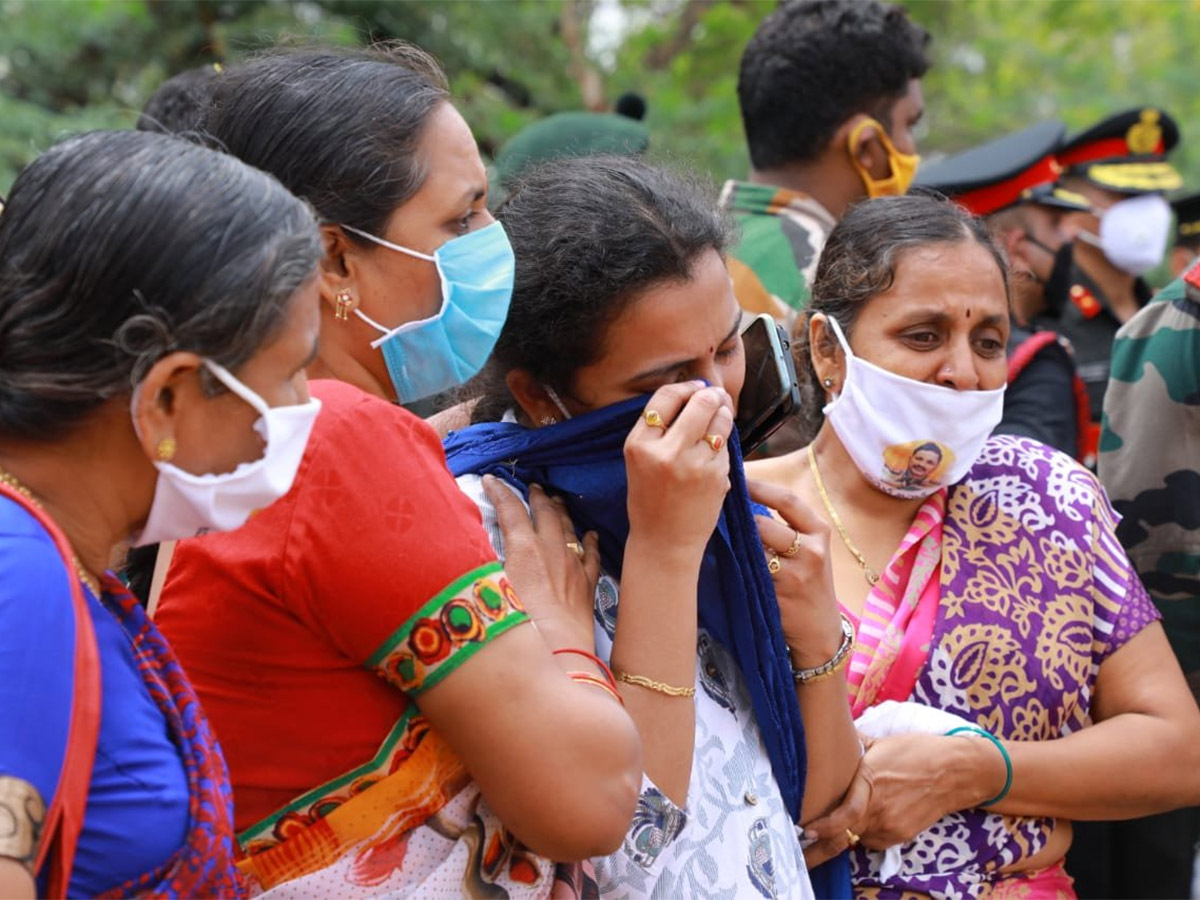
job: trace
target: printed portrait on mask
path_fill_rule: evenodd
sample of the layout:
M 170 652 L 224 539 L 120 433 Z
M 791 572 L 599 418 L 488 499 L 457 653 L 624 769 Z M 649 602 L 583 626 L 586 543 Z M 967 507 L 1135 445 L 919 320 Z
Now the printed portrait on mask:
M 947 471 L 954 465 L 954 455 L 950 449 L 937 441 L 920 440 L 888 446 L 884 451 L 882 479 L 886 484 L 903 492 L 926 493 L 930 487 L 943 485 Z

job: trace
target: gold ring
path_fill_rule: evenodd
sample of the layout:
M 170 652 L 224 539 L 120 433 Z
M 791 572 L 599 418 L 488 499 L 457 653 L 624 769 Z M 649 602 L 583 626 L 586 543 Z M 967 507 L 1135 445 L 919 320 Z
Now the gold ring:
M 585 550 L 581 543 L 574 541 L 570 541 L 566 542 L 566 547 L 570 550 L 581 560 L 585 558 Z
M 794 530 L 795 534 L 795 538 L 791 544 L 786 550 L 782 552 L 782 556 L 786 558 L 791 558 L 800 550 L 802 542 L 802 537 L 798 530 Z
M 771 575 L 777 575 L 781 569 L 782 564 L 778 555 L 773 552 L 771 556 L 768 560 L 767 563 L 768 570 Z
M 666 431 L 666 425 L 660 413 L 655 410 L 649 409 L 643 413 L 643 418 L 647 426 L 653 428 L 660 428 Z
M 849 846 L 853 847 L 860 843 L 860 836 L 847 828 L 846 833 L 848 840 Z
M 710 447 L 714 453 L 719 453 L 724 446 L 724 439 L 721 435 L 715 434 L 706 434 L 703 439 Z

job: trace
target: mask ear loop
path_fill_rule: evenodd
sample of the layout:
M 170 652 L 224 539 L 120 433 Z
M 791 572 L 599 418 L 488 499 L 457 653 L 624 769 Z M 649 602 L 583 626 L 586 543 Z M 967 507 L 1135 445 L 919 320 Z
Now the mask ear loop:
M 566 420 L 570 420 L 572 416 L 563 403 L 556 391 L 548 385 L 544 384 L 542 386 L 548 396 L 558 409 L 562 413 Z
M 341 224 L 341 228 L 386 248 L 420 259 L 436 263 L 440 280 L 443 285 L 446 280 L 439 261 L 436 255 L 425 254 L 388 241 L 349 225 Z M 407 322 L 395 328 L 386 328 L 366 315 L 358 306 L 353 311 L 362 320 L 381 333 L 382 337 L 371 342 L 371 349 L 377 349 L 394 334 L 409 330 L 425 322 L 437 318 L 445 310 L 446 300 L 443 296 L 443 302 L 437 313 L 428 319 Z
M 854 354 L 850 347 L 838 322 L 834 317 L 828 314 L 824 314 L 826 323 L 828 323 L 843 351 L 848 358 L 854 358 Z
M 229 390 L 248 404 L 262 416 L 266 416 L 270 408 L 262 398 L 221 365 L 209 359 L 204 359 L 203 364 Z
M 376 236 L 348 225 L 342 223 L 341 228 L 384 247 L 406 254 L 410 256 L 432 262 L 436 262 L 436 257 L 433 255 L 426 254 L 395 244 Z
M 896 179 L 898 174 L 893 163 L 893 158 L 899 155 L 882 124 L 873 118 L 867 116 L 855 126 L 848 137 L 848 150 L 851 163 L 862 180 L 873 182 L 877 185 L 888 185 Z M 888 175 L 881 179 L 874 179 L 858 159 L 857 152 L 861 145 L 857 140 L 863 131 L 869 127 L 874 127 L 878 132 L 877 136 L 888 158 L 889 170 Z

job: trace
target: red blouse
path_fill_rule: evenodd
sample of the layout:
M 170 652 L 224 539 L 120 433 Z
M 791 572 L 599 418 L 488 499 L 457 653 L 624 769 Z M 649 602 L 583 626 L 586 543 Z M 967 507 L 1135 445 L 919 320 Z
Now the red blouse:
M 175 552 L 156 617 L 193 682 L 225 752 L 234 789 L 236 827 L 243 831 L 310 791 L 371 761 L 419 692 L 437 682 L 491 638 L 526 619 L 501 576 L 475 506 L 459 490 L 445 466 L 441 444 L 433 430 L 408 412 L 339 382 L 313 382 L 312 393 L 324 403 L 292 490 L 237 531 L 180 542 Z

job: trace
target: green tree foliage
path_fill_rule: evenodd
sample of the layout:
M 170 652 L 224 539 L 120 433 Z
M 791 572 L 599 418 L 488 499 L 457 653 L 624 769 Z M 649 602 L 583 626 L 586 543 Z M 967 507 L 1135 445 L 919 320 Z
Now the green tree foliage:
M 213 61 L 232 63 L 281 39 L 326 41 L 344 45 L 375 39 L 403 38 L 438 55 L 449 73 L 456 100 L 488 155 L 526 124 L 547 113 L 566 109 L 607 108 L 622 91 L 635 90 L 647 97 L 653 156 L 705 169 L 715 181 L 745 173 L 747 163 L 736 99 L 737 64 L 743 45 L 775 3 L 769 0 L 214 0 L 0 0 L 0 194 L 23 164 L 62 136 L 91 127 L 132 127 L 138 110 L 158 83 L 180 70 Z M 934 34 L 935 66 L 924 82 L 928 111 L 923 153 L 953 152 L 1048 116 L 1059 116 L 1076 129 L 1120 108 L 1152 103 L 1169 109 L 1186 135 L 1176 159 L 1191 186 L 1200 188 L 1200 131 L 1190 135 L 1192 123 L 1200 122 L 1200 94 L 1194 90 L 1191 60 L 1200 42 L 1200 0 L 907 0 L 910 13 Z

